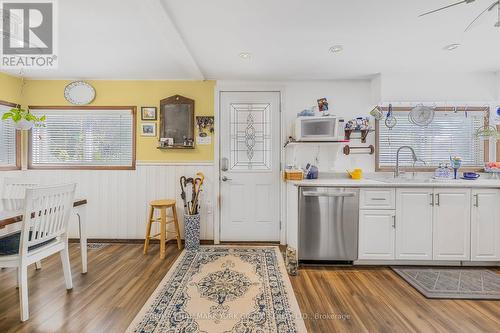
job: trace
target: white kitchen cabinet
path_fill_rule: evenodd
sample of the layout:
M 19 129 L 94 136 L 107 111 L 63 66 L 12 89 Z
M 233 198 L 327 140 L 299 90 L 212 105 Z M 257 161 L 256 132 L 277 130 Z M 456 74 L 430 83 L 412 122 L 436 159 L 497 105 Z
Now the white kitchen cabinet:
M 433 189 L 400 188 L 396 190 L 396 242 L 396 259 L 401 260 L 432 260 L 433 256 L 433 246 L 432 242 L 433 236 L 433 197 L 434 193 Z
M 472 191 L 472 205 L 471 228 L 471 260 L 476 261 L 500 261 L 500 190 L 494 189 L 480 189 Z
M 372 259 L 389 260 L 395 258 L 395 210 L 360 210 L 359 227 L 359 248 L 358 259 Z
M 471 211 L 471 191 L 468 189 L 448 189 L 443 188 L 434 190 L 435 205 L 433 212 L 433 260 L 470 260 L 470 233 Z
M 360 190 L 360 209 L 386 209 L 395 210 L 395 192 L 396 192 L 394 188 L 368 188 Z

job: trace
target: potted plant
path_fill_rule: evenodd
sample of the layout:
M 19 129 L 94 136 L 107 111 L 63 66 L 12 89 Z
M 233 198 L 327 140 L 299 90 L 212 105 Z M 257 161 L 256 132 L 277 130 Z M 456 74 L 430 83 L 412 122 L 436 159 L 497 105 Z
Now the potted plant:
M 18 106 L 6 112 L 2 117 L 3 121 L 10 119 L 14 122 L 14 127 L 18 130 L 28 130 L 35 126 L 43 126 L 43 122 L 46 120 L 46 116 L 37 117 L 26 110 L 20 108 L 22 107 Z

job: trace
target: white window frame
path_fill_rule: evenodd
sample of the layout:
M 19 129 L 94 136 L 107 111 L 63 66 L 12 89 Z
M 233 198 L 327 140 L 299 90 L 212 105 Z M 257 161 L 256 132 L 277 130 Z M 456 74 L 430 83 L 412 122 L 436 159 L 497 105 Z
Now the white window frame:
M 56 111 L 61 110 L 65 110 L 69 111 L 74 110 L 83 110 L 88 111 L 95 110 L 97 113 L 99 110 L 114 111 L 112 110 L 121 111 L 127 110 L 131 112 L 132 118 L 132 158 L 131 165 L 127 166 L 111 165 L 90 165 L 80 164 L 82 165 L 74 164 L 47 164 L 41 165 L 37 164 L 33 164 L 32 157 L 32 130 L 29 134 L 28 145 L 28 169 L 62 170 L 66 169 L 79 170 L 136 170 L 136 144 L 137 110 L 136 106 L 30 106 L 29 110 L 51 110 Z
M 15 165 L 0 165 L 0 171 L 20 170 L 21 168 L 21 132 L 17 130 L 16 129 L 15 142 L 15 155 L 16 153 L 15 159 L 16 161 Z M 13 108 L 17 107 L 18 105 L 16 104 L 4 101 L 0 101 L 0 105 Z M 0 118 L 1 120 L 1 116 L 0 114 Z
M 435 112 L 455 112 L 453 111 L 462 112 L 482 112 L 484 115 L 484 124 L 488 126 L 490 119 L 490 108 L 480 107 L 439 107 L 435 108 Z M 380 126 L 384 126 L 384 119 L 377 121 L 376 119 L 375 124 L 375 148 L 376 152 L 375 161 L 375 171 L 380 172 L 385 172 L 394 171 L 395 167 L 387 166 L 380 167 L 380 158 L 379 154 L 380 144 L 380 132 L 379 130 Z M 418 171 L 427 172 L 434 171 L 438 166 L 433 165 L 423 166 L 421 164 L 415 167 L 403 166 L 399 169 L 406 171 Z M 489 140 L 484 140 L 484 161 L 485 163 L 489 162 L 490 148 Z M 409 112 L 413 109 L 410 107 L 395 107 L 392 111 L 399 112 Z M 481 167 L 464 167 L 460 170 L 467 171 L 483 171 L 485 167 Z M 382 108 L 385 116 L 389 108 Z

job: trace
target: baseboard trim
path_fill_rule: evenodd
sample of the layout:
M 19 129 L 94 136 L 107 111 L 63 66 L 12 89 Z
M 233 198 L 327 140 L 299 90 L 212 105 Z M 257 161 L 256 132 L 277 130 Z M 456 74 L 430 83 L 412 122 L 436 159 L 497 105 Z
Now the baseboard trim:
M 358 260 L 353 262 L 355 266 L 441 266 L 464 267 L 484 267 L 499 266 L 500 262 L 494 261 L 485 262 L 459 261 L 434 261 L 398 260 Z
M 95 238 L 91 238 L 86 241 L 89 243 L 106 243 L 127 244 L 144 244 L 144 239 L 107 239 Z M 204 245 L 213 245 L 215 241 L 211 240 L 201 240 L 200 243 Z M 80 243 L 80 240 L 77 238 L 70 238 L 68 243 Z M 159 244 L 159 240 L 156 240 L 152 239 L 151 241 L 150 239 L 150 244 Z M 172 239 L 174 240 L 171 240 L 167 241 L 167 244 L 176 244 L 176 240 Z M 180 240 L 183 242 L 184 244 L 184 240 Z

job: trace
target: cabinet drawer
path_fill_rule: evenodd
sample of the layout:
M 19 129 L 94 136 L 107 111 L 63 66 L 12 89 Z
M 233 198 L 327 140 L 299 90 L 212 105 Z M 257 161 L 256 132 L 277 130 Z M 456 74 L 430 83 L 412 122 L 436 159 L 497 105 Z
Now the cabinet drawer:
M 391 188 L 383 189 L 361 189 L 360 194 L 360 209 L 395 209 L 395 189 Z

